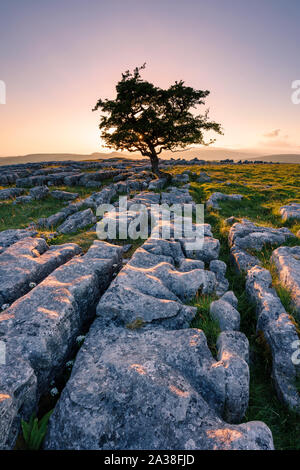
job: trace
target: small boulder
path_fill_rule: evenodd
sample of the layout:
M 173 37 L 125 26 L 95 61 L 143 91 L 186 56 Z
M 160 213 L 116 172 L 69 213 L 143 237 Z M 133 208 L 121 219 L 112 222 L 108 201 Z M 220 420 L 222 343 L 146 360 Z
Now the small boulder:
M 39 200 L 43 199 L 47 196 L 49 192 L 49 188 L 47 186 L 43 185 L 44 186 L 37 186 L 30 189 L 29 194 L 34 200 Z

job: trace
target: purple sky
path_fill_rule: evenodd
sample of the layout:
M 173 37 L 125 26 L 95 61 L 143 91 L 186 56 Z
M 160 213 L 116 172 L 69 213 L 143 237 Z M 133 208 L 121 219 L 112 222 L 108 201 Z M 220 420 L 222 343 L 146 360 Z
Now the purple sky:
M 0 105 L 0 156 L 48 152 L 65 152 L 88 153 L 101 150 L 98 127 L 99 115 L 90 111 L 99 97 L 113 97 L 115 83 L 121 78 L 121 72 L 146 62 L 145 78 L 162 87 L 180 79 L 197 88 L 212 90 L 207 102 L 212 118 L 222 123 L 225 135 L 217 139 L 216 146 L 232 148 L 258 148 L 266 153 L 300 153 L 299 119 L 300 106 L 291 102 L 292 82 L 300 78 L 300 55 L 299 50 L 300 28 L 300 0 L 187 0 L 183 1 L 167 0 L 44 0 L 2 0 L 0 8 L 0 79 L 6 83 L 7 91 L 6 105 Z

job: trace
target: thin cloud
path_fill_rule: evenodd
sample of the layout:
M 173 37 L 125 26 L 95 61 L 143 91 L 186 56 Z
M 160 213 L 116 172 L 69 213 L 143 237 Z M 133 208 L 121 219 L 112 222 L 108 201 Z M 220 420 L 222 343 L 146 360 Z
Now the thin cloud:
M 268 133 L 265 133 L 263 136 L 267 138 L 271 138 L 278 137 L 281 131 L 280 129 L 276 129 Z

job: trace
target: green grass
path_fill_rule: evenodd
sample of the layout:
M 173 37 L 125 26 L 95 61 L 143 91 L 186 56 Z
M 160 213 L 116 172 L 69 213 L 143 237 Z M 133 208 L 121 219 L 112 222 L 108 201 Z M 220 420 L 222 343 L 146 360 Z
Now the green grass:
M 207 341 L 208 346 L 212 353 L 215 358 L 217 357 L 217 350 L 216 346 L 217 338 L 221 331 L 217 322 L 216 322 L 210 317 L 209 308 L 212 301 L 217 299 L 212 295 L 202 295 L 200 294 L 195 297 L 195 299 L 188 304 L 194 307 L 197 307 L 197 313 L 191 324 L 191 327 L 201 329 L 205 334 Z
M 295 234 L 300 228 L 299 221 L 292 221 L 282 222 L 279 210 L 281 206 L 291 202 L 300 202 L 299 179 L 300 181 L 300 165 L 272 165 L 268 164 L 264 165 L 251 165 L 206 165 L 190 167 L 178 166 L 168 170 L 173 174 L 177 174 L 182 172 L 186 169 L 190 169 L 198 174 L 202 171 L 207 172 L 213 181 L 206 183 L 191 182 L 191 193 L 197 202 L 205 202 L 213 192 L 222 192 L 228 194 L 238 193 L 244 196 L 243 200 L 239 201 L 220 201 L 220 205 L 223 218 L 227 218 L 233 215 L 238 218 L 248 218 L 254 222 L 276 227 L 285 226 L 290 228 Z M 229 181 L 233 184 L 230 185 L 224 184 Z M 271 184 L 270 188 L 266 187 Z
M 0 230 L 4 230 L 14 228 L 25 228 L 32 222 L 36 223 L 40 217 L 48 217 L 66 206 L 64 203 L 55 199 L 48 195 L 43 201 L 36 201 L 26 204 L 18 204 L 14 205 L 11 201 L 2 203 L 0 206 Z

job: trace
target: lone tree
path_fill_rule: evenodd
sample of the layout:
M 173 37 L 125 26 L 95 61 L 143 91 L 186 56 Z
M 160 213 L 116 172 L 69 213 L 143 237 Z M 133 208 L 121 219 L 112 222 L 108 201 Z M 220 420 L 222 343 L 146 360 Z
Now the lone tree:
M 162 89 L 141 78 L 140 71 L 145 68 L 145 65 L 135 68 L 133 72 L 127 71 L 122 74 L 122 78 L 116 85 L 117 97 L 113 100 L 99 99 L 93 111 L 100 109 L 104 113 L 101 117 L 99 127 L 101 131 L 101 136 L 107 147 L 117 150 L 126 150 L 130 152 L 138 151 L 151 159 L 152 171 L 158 175 L 162 175 L 158 168 L 159 162 L 158 156 L 164 150 L 177 151 L 185 148 L 191 144 L 198 144 L 209 145 L 215 141 L 211 139 L 208 143 L 204 141 L 203 131 L 212 130 L 222 135 L 220 124 L 209 120 L 207 109 L 203 115 L 193 115 L 191 110 L 197 106 L 206 104 L 204 99 L 209 95 L 209 91 L 196 90 L 191 87 L 185 86 L 183 81 L 176 82 L 167 89 Z

